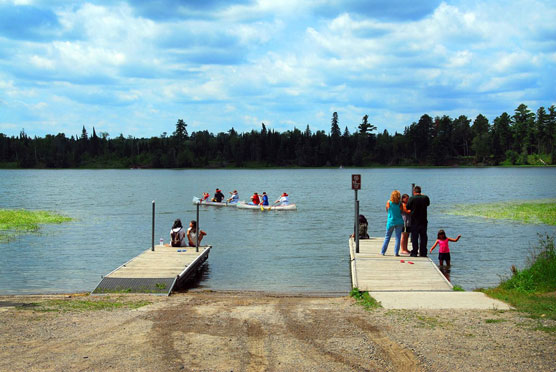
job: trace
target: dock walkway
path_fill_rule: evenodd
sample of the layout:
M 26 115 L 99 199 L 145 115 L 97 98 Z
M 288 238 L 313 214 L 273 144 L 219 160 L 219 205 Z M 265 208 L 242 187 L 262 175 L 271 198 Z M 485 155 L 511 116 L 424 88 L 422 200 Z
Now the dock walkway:
M 384 238 L 371 238 L 359 240 L 359 253 L 355 252 L 355 240 L 350 239 L 349 244 L 351 268 L 352 288 L 357 288 L 361 291 L 367 291 L 386 308 L 395 309 L 511 309 L 508 305 L 500 301 L 492 299 L 480 292 L 469 292 L 453 291 L 453 286 L 444 276 L 433 261 L 428 257 L 422 257 L 394 256 L 394 240 L 390 242 L 389 248 L 384 256 L 380 254 Z
M 170 294 L 176 285 L 184 282 L 193 276 L 208 257 L 212 246 L 200 246 L 198 253 L 195 247 L 172 247 L 157 245 L 154 251 L 149 249 L 122 265 L 103 277 L 101 281 L 92 293 L 96 294 L 109 293 L 141 293 Z

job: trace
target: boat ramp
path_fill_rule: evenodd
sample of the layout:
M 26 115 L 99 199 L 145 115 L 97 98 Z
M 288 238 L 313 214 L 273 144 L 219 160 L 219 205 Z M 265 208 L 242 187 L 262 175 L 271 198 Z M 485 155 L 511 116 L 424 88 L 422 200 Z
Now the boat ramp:
M 361 291 L 368 291 L 371 296 L 381 303 L 383 307 L 391 309 L 492 309 L 505 310 L 510 308 L 507 304 L 487 297 L 483 292 L 472 292 L 454 291 L 452 285 L 440 271 L 435 263 L 428 257 L 395 256 L 393 252 L 394 242 L 390 244 L 389 249 L 384 256 L 380 253 L 384 238 L 359 239 L 359 248 L 357 252 L 356 243 L 352 237 L 349 242 L 352 288 L 356 288 Z

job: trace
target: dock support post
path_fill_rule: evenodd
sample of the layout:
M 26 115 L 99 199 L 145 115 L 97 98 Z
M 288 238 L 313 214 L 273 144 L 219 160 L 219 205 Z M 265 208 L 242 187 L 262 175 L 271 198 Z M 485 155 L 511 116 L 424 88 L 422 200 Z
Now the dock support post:
M 155 250 L 154 246 L 155 236 L 155 202 L 153 199 L 152 204 L 152 246 L 151 250 L 153 251 Z
M 196 243 L 196 252 L 199 252 L 199 233 L 200 229 L 199 224 L 199 204 L 196 204 Z

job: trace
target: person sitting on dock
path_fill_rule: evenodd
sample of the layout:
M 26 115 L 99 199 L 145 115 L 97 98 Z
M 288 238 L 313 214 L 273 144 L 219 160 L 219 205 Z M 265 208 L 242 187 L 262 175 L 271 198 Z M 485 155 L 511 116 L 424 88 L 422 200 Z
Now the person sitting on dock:
M 260 204 L 264 206 L 268 206 L 269 204 L 268 196 L 267 196 L 266 192 L 263 192 L 262 196 L 262 200 Z
M 232 203 L 232 204 L 235 203 L 239 202 L 239 198 L 238 191 L 236 190 L 232 191 L 234 192 L 230 192 L 231 196 L 231 197 L 227 199 L 227 202 Z
M 361 214 L 360 214 L 358 218 L 359 228 L 359 239 L 370 239 L 369 235 L 368 234 L 368 222 L 365 216 Z M 355 234 L 351 234 L 349 238 L 354 238 Z
M 274 204 L 280 203 L 277 205 L 289 205 L 289 203 L 288 194 L 284 192 L 279 199 L 274 202 Z
M 222 201 L 225 197 L 221 190 L 217 188 L 213 198 L 212 201 L 215 202 L 222 202 Z
M 171 246 L 174 247 L 179 247 L 186 246 L 185 236 L 186 234 L 184 229 L 183 228 L 182 223 L 180 219 L 176 219 L 172 227 L 170 234 L 171 242 Z
M 251 204 L 255 205 L 259 205 L 260 204 L 260 200 L 259 196 L 257 192 L 255 192 L 251 197 Z
M 192 220 L 187 231 L 187 235 L 188 241 L 190 247 L 195 247 L 197 242 L 197 222 L 194 220 Z M 201 230 L 199 230 L 199 246 L 204 236 L 207 235 L 205 231 Z

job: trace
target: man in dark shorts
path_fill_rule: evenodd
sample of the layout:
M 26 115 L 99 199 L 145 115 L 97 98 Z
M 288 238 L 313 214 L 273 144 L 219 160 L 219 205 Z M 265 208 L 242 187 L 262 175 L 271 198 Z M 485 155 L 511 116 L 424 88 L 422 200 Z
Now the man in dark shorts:
M 412 257 L 416 257 L 419 252 L 419 256 L 423 257 L 427 257 L 427 245 L 428 241 L 427 232 L 427 226 L 428 222 L 427 217 L 427 208 L 430 204 L 429 197 L 421 194 L 421 186 L 415 186 L 413 190 L 413 196 L 409 198 L 407 205 L 407 209 L 411 211 L 410 221 L 412 246 L 411 255 Z

